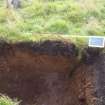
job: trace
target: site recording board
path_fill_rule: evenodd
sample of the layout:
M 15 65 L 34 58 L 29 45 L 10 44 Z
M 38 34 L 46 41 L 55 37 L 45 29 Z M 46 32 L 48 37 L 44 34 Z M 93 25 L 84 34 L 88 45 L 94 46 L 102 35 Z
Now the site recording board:
M 89 37 L 89 39 L 88 46 L 91 47 L 104 48 L 105 44 L 105 38 L 103 37 L 91 36 L 93 37 Z

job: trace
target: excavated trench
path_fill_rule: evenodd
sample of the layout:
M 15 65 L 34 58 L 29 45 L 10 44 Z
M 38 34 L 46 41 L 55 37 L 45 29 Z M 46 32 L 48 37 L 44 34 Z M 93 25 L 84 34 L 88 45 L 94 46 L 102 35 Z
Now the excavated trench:
M 9 44 L 5 42 L 0 42 L 0 93 L 3 94 L 10 96 L 12 98 L 17 98 L 21 101 L 21 105 L 105 105 L 104 98 L 105 89 L 104 85 L 105 83 L 104 79 L 105 77 L 105 72 L 104 68 L 105 64 L 104 60 L 105 58 L 104 54 L 100 55 L 91 49 L 85 50 L 85 53 L 83 54 L 82 61 L 78 61 L 78 51 L 75 45 L 74 44 L 60 41 L 50 41 L 46 40 L 48 41 L 38 42 L 39 43 L 31 42 L 25 42 L 21 43 Z

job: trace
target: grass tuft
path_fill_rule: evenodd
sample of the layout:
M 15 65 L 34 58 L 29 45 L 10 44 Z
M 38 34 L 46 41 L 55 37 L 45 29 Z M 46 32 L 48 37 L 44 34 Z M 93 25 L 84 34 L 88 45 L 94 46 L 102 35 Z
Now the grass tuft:
M 20 102 L 15 99 L 13 100 L 7 96 L 3 95 L 1 95 L 0 98 L 0 105 L 19 105 Z

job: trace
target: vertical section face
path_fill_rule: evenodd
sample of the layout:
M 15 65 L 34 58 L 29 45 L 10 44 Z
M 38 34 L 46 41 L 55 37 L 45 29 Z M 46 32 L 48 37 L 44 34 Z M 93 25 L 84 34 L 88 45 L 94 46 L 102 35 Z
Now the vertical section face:
M 31 53 L 27 51 L 23 52 L 24 51 L 17 51 L 17 49 L 14 53 L 14 55 L 6 53 L 8 55 L 2 56 L 0 58 L 0 93 L 6 94 L 10 96 L 11 97 L 16 97 L 21 100 L 23 101 L 23 105 L 31 104 L 46 105 L 72 105 L 76 103 L 76 105 L 79 105 L 78 97 L 73 94 L 76 92 L 73 92 L 73 88 L 70 87 L 71 83 L 69 77 L 69 73 L 71 69 L 71 68 L 76 62 L 75 63 L 75 58 L 71 58 L 63 56 L 57 55 L 56 56 L 46 55 Z
M 28 45 L 29 49 L 23 45 L 24 46 L 9 46 L 8 44 L 5 46 L 1 46 L 0 55 L 0 93 L 6 94 L 10 96 L 11 97 L 15 97 L 21 100 L 22 100 L 22 105 L 34 105 L 32 104 L 39 105 L 98 105 L 93 103 L 96 103 L 94 102 L 93 102 L 95 85 L 94 80 L 100 80 L 95 78 L 95 74 L 93 75 L 95 69 L 91 69 L 90 70 L 89 65 L 78 63 L 80 64 L 75 70 L 75 72 L 73 72 L 72 76 L 69 75 L 72 70 L 77 66 L 78 62 L 76 56 L 73 56 L 76 50 L 72 50 L 73 46 L 71 47 L 64 47 L 66 46 L 60 44 L 58 48 L 58 44 L 53 43 L 52 47 L 40 46 L 35 46 L 31 48 Z M 101 82 L 97 82 L 98 84 Z M 46 44 L 49 45 L 49 43 Z
M 85 67 L 89 69 L 85 69 L 87 73 L 86 74 L 85 90 L 86 99 L 87 101 L 87 105 L 105 105 L 105 54 L 103 54 L 97 57 L 99 58 L 94 62 L 95 63 L 88 68 L 89 67 Z
M 95 89 L 96 103 L 95 105 L 105 105 L 105 54 L 104 54 L 100 56 L 97 61 L 95 65 L 94 64 L 94 68 L 95 82 Z

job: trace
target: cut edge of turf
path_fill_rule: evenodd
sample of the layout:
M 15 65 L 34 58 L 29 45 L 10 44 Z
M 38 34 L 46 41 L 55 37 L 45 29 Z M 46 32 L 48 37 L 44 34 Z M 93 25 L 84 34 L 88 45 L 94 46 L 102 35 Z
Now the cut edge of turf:
M 30 42 L 30 41 L 34 42 L 38 42 L 48 40 L 58 40 L 67 42 L 71 42 L 75 44 L 77 45 L 75 46 L 82 47 L 80 46 L 85 47 L 86 47 L 88 43 L 88 40 L 89 36 L 85 36 L 81 35 L 80 36 L 76 35 L 63 35 L 49 34 L 40 34 L 42 35 L 38 34 L 33 34 L 35 35 L 11 35 L 5 36 L 1 35 L 0 38 L 0 40 L 3 40 L 9 43 L 13 43 L 24 42 Z

